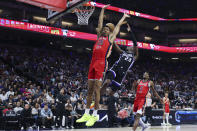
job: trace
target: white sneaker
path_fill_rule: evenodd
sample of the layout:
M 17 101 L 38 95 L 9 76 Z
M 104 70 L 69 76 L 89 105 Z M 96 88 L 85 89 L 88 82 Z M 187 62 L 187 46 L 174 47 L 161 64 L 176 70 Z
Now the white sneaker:
M 53 131 L 55 128 L 56 130 L 55 126 L 52 126 Z
M 24 127 L 21 127 L 21 130 L 24 130 Z
M 71 129 L 74 129 L 74 126 L 71 126 Z
M 67 127 L 66 125 L 66 129 L 69 129 L 68 125 Z
M 147 122 L 147 125 L 150 126 L 151 126 L 151 124 Z
M 161 126 L 166 126 L 166 123 L 161 123 Z
M 171 126 L 173 124 L 167 123 L 166 126 Z
M 47 127 L 43 126 L 44 129 Z
M 145 124 L 142 128 L 142 131 L 145 131 L 146 128 L 148 128 L 148 125 Z

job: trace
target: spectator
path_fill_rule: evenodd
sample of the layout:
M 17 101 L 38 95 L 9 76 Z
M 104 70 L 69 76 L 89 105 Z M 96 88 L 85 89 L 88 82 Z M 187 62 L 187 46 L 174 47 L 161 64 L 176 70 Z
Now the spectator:
M 6 97 L 7 98 L 9 98 L 10 95 L 14 96 L 14 93 L 13 88 L 10 88 L 8 92 L 7 90 Z
M 19 102 L 17 102 L 17 104 L 15 108 L 14 109 L 14 110 L 16 114 L 20 114 L 23 109 L 21 106 L 21 103 Z
M 46 95 L 47 102 L 49 102 L 49 103 L 53 101 L 54 101 L 54 99 L 51 92 L 48 92 Z
M 197 109 L 197 100 L 196 98 L 194 105 L 194 109 Z
M 40 126 L 39 122 L 40 110 L 41 112 L 40 106 L 37 102 L 33 108 L 32 107 L 32 111 L 31 114 L 32 112 L 32 117 L 33 117 L 36 125 L 39 126 Z
M 16 114 L 13 109 L 12 103 L 9 103 L 7 111 L 5 112 L 5 116 L 16 116 Z
M 28 92 L 32 93 L 30 94 L 35 94 L 35 88 L 34 90 L 33 85 L 30 85 L 30 89 L 28 89 Z
M 73 130 L 74 126 L 73 127 L 74 123 L 74 116 L 71 115 L 72 109 L 73 108 L 71 104 L 69 103 L 68 102 L 65 106 L 65 114 L 64 112 L 65 117 L 65 121 L 66 125 L 65 124 L 67 130 L 69 127 L 69 125 Z M 70 125 L 69 124 L 70 122 Z
M 73 93 L 72 93 L 70 98 L 72 106 L 74 106 L 75 102 L 76 104 L 77 99 L 75 94 Z
M 106 105 L 107 103 L 107 110 L 108 108 L 107 112 L 108 118 L 108 123 L 109 127 L 113 127 L 116 125 L 113 125 L 118 123 L 117 112 L 115 103 L 116 105 L 117 102 L 117 98 L 113 96 L 115 95 L 113 93 L 111 94 L 110 95 L 108 99 Z
M 64 94 L 64 89 L 61 89 L 59 95 L 58 95 L 56 100 L 57 104 L 57 109 L 56 107 L 57 111 L 57 118 L 58 124 L 60 127 L 61 129 L 62 125 L 62 120 L 65 108 L 66 98 Z
M 52 120 L 53 116 L 53 114 L 51 110 L 51 109 L 48 108 L 48 105 L 45 105 L 43 109 L 41 110 L 42 124 L 44 125 L 43 128 L 47 128 L 46 127 L 51 129 L 52 127 L 51 128 L 53 120 L 53 118 Z
M 0 99 L 3 101 L 7 100 L 8 98 L 5 92 L 6 91 L 2 91 L 2 94 L 0 94 Z
M 21 113 L 21 126 L 22 124 L 21 130 L 25 129 L 26 130 L 29 125 L 30 127 L 33 123 L 31 111 L 30 105 L 29 104 L 25 104 L 25 106 Z
M 5 106 L 0 98 L 0 117 L 4 116 L 3 115 L 3 111 L 5 107 Z

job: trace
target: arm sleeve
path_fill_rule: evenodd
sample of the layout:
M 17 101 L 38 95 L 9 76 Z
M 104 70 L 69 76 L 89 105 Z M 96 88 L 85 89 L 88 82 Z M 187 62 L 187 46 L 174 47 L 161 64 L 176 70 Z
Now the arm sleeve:
M 133 32 L 131 30 L 130 35 L 130 37 L 134 44 L 134 46 L 137 46 L 137 41 L 135 36 Z

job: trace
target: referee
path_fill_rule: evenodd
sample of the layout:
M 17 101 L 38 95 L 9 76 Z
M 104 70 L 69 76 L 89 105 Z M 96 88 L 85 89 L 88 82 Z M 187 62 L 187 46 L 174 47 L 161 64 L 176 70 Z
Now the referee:
M 149 122 L 147 121 L 152 122 L 152 108 L 155 104 L 156 103 L 152 104 L 152 101 L 151 94 L 149 91 L 146 97 L 145 111 L 145 114 L 146 118 L 145 123 L 150 126 L 152 124 L 148 123 Z

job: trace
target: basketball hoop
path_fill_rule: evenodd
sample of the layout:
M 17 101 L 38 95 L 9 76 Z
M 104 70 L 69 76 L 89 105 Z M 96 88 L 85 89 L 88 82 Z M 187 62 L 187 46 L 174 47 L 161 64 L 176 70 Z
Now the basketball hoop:
M 88 3 L 76 8 L 75 11 L 74 11 L 78 18 L 78 24 L 81 25 L 88 25 L 88 22 L 90 17 L 93 13 L 95 9 L 95 6 L 91 3 L 93 2 L 88 2 Z

